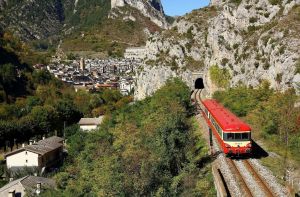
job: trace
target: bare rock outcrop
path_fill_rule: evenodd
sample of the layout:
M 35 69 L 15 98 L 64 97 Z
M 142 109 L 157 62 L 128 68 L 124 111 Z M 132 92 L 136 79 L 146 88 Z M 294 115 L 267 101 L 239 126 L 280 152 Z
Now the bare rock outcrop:
M 160 27 L 164 29 L 168 29 L 168 26 L 161 2 L 160 0 L 115 0 L 111 0 L 111 6 L 112 10 L 110 16 L 111 17 L 113 17 L 117 15 L 114 11 L 114 9 L 118 9 L 119 7 L 123 7 L 126 5 L 128 5 L 139 10 L 144 16 L 149 17 L 151 21 Z
M 233 1 L 223 1 L 213 0 L 208 7 L 197 10 L 177 19 L 170 29 L 150 36 L 146 44 L 147 56 L 144 61 L 152 70 L 150 75 L 154 75 L 154 68 L 158 74 L 166 71 L 162 66 L 168 66 L 177 73 L 188 73 L 192 71 L 200 72 L 204 72 L 206 87 L 209 94 L 211 94 L 218 89 L 210 79 L 209 72 L 211 66 L 216 64 L 219 68 L 228 70 L 230 74 L 230 87 L 242 84 L 253 87 L 258 86 L 262 81 L 266 80 L 270 82 L 272 88 L 280 91 L 284 91 L 289 88 L 294 88 L 299 94 L 300 86 L 300 0 L 279 1 L 259 0 L 243 0 L 239 3 L 232 3 Z M 153 79 L 144 75 L 138 75 L 138 80 L 143 81 L 138 83 L 137 89 L 141 90 L 136 93 L 136 97 L 140 99 L 150 94 L 162 85 L 165 78 L 161 80 L 158 78 Z M 146 88 L 138 86 L 143 86 L 147 87 L 147 91 L 143 92 L 141 91 Z M 150 80 L 148 84 L 147 79 Z

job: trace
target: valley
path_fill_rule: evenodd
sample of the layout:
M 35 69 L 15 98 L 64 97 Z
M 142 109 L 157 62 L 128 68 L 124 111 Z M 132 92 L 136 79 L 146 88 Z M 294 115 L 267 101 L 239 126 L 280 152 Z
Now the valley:
M 25 188 L 27 179 L 34 182 L 27 194 L 46 196 L 218 196 L 223 188 L 228 196 L 240 196 L 244 189 L 247 196 L 297 196 L 300 190 L 300 148 L 300 110 L 299 106 L 300 82 L 300 0 L 213 0 L 207 5 L 180 16 L 167 16 L 164 10 L 164 0 L 34 0 L 28 1 L 0 0 L 0 176 L 0 196 L 17 195 L 9 192 L 16 183 Z M 248 146 L 237 148 L 253 149 L 253 154 L 248 158 L 228 159 L 225 148 L 233 148 L 231 142 L 216 150 L 210 147 L 208 123 L 204 121 L 204 109 L 199 109 L 199 103 L 208 99 L 217 102 L 239 121 L 244 121 L 251 132 Z M 221 123 L 216 121 L 213 125 L 220 132 L 226 129 L 216 126 Z M 219 140 L 225 141 L 225 134 Z M 224 182 L 224 188 L 217 183 Z

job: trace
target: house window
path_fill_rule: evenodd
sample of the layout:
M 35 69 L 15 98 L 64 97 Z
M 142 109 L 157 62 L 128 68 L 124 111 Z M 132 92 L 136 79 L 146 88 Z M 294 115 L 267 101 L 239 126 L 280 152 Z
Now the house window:
M 26 163 L 28 163 L 28 160 L 26 158 Z
M 25 155 L 27 155 L 27 151 L 26 150 Z

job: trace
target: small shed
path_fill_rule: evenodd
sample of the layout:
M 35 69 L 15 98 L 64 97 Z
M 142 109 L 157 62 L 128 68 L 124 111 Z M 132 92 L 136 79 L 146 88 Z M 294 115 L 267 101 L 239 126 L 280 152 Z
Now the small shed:
M 100 124 L 101 124 L 103 120 L 103 116 L 101 116 L 97 118 L 81 118 L 78 124 L 79 124 L 80 128 L 84 131 L 91 131 L 97 129 Z

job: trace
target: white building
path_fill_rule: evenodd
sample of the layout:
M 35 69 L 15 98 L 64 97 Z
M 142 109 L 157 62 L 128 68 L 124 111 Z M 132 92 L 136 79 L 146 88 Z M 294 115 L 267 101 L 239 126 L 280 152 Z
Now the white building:
M 124 95 L 128 95 L 134 88 L 134 82 L 130 80 L 122 79 L 120 81 L 120 92 Z
M 81 130 L 82 129 L 84 131 L 91 131 L 97 129 L 100 124 L 101 124 L 103 120 L 103 116 L 98 117 L 100 118 L 81 118 L 78 124 L 79 124 Z
M 127 59 L 144 59 L 146 56 L 146 48 L 144 47 L 134 47 L 132 48 L 128 48 L 125 50 L 124 57 Z
M 1 188 L 0 189 L 0 196 L 3 197 L 22 197 L 26 195 L 27 196 L 36 196 L 36 195 L 41 193 L 45 189 L 54 189 L 56 186 L 55 181 L 51 179 L 42 177 L 32 176 L 25 176 L 25 177 L 12 181 L 6 185 Z
M 13 171 L 24 168 L 24 167 L 35 168 L 38 170 L 42 170 L 44 168 L 52 167 L 60 161 L 62 157 L 63 147 L 63 138 L 58 137 L 54 136 L 43 140 L 41 140 L 38 142 L 21 148 L 6 154 L 5 156 L 6 160 L 7 169 Z

